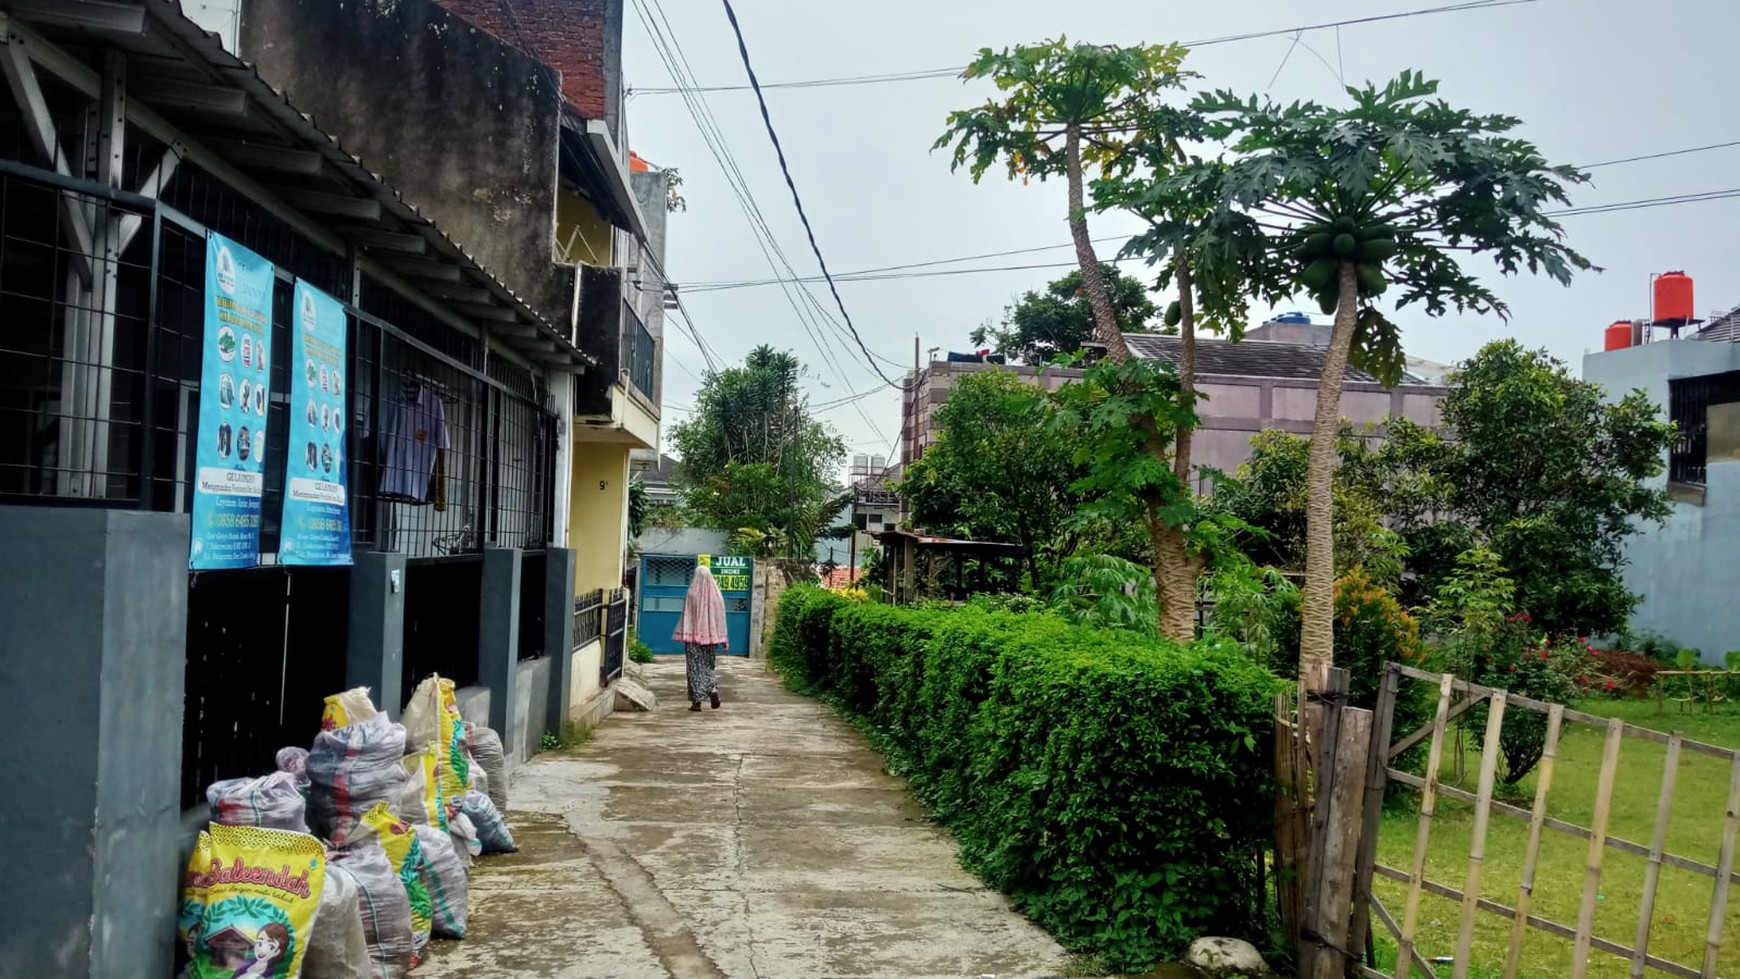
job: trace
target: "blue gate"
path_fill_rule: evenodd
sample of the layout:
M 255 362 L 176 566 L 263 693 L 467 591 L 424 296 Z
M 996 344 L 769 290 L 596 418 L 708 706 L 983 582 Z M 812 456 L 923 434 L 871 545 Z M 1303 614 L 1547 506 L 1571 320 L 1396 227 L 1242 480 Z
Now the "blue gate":
M 697 566 L 704 563 L 710 566 L 719 582 L 724 599 L 730 655 L 748 655 L 753 573 L 753 560 L 747 557 L 719 555 L 668 555 L 648 554 L 641 557 L 637 627 L 637 635 L 656 655 L 682 654 L 683 647 L 671 638 L 681 613 L 687 591 Z

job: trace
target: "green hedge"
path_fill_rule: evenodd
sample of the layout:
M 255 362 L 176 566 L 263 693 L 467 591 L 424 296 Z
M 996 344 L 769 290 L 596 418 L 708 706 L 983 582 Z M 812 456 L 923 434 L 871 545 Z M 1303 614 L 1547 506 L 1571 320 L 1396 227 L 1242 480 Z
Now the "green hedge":
M 1208 932 L 1261 938 L 1259 860 L 1271 836 L 1270 746 L 1272 703 L 1280 681 L 1229 644 L 1202 643 L 1186 646 L 1135 635 L 1074 627 L 1051 615 L 961 609 L 915 609 L 854 602 L 806 585 L 781 597 L 769 658 L 795 688 L 826 695 L 869 722 L 882 748 L 941 822 L 958 836 L 966 866 L 1003 893 L 1073 950 L 1098 954 L 1116 969 L 1138 969 L 1176 953 L 1190 940 Z

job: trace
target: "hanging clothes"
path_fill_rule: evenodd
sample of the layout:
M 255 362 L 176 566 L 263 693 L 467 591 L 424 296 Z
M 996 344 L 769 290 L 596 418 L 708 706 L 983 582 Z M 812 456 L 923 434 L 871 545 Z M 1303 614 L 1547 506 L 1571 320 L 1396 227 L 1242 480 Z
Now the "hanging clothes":
M 451 446 L 441 397 L 427 385 L 409 381 L 392 408 L 386 437 L 380 493 L 382 499 L 421 505 L 432 502 L 431 488 L 441 457 Z M 434 497 L 445 505 L 445 486 L 436 487 Z

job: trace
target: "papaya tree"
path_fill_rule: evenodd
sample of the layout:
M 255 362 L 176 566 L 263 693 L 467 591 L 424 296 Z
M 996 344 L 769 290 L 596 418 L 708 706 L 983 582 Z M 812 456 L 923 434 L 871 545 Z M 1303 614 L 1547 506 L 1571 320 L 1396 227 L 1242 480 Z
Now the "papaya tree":
M 1151 537 L 1162 634 L 1186 641 L 1194 637 L 1195 578 L 1201 561 L 1191 555 L 1188 537 L 1194 500 L 1190 485 L 1189 433 L 1195 428 L 1193 358 L 1188 351 L 1176 371 L 1184 385 L 1133 364 L 1087 225 L 1086 172 L 1091 168 L 1102 177 L 1127 173 L 1147 162 L 1161 157 L 1152 148 L 1175 149 L 1175 142 L 1145 129 L 1157 121 L 1162 94 L 1182 87 L 1184 49 L 1176 44 L 1121 47 L 1068 42 L 1064 38 L 1002 50 L 983 49 L 962 75 L 965 79 L 990 78 L 1002 94 L 977 107 L 950 113 L 947 130 L 933 148 L 953 147 L 953 166 L 967 165 L 975 182 L 1001 160 L 1013 180 L 1064 176 L 1067 188 L 1067 217 L 1085 295 L 1093 315 L 1093 336 L 1106 348 L 1111 384 L 1088 383 L 1093 403 L 1076 406 L 1102 422 L 1108 412 L 1125 411 L 1116 421 L 1134 431 L 1147 465 L 1129 458 L 1117 437 L 1100 446 L 1078 445 L 1078 462 L 1126 469 L 1096 482 L 1130 494 Z M 1187 275 L 1184 306 L 1170 326 L 1189 314 Z M 1168 407 L 1150 412 L 1157 398 Z
M 1333 661 L 1333 484 L 1343 378 L 1350 362 L 1391 385 L 1400 381 L 1403 361 L 1402 339 L 1389 311 L 1416 305 L 1433 318 L 1452 311 L 1508 317 L 1508 307 L 1474 272 L 1475 259 L 1488 258 L 1502 274 L 1544 274 L 1564 284 L 1591 263 L 1568 245 L 1546 208 L 1568 202 L 1567 187 L 1588 178 L 1572 167 L 1549 164 L 1533 144 L 1514 135 L 1521 121 L 1507 115 L 1479 115 L 1440 101 L 1436 82 L 1407 71 L 1383 86 L 1348 87 L 1351 105 L 1336 108 L 1308 101 L 1283 104 L 1220 92 L 1199 95 L 1191 107 L 1206 119 L 1205 135 L 1227 145 L 1227 168 L 1218 181 L 1226 216 L 1240 214 L 1259 223 L 1266 247 L 1249 255 L 1245 274 L 1253 292 L 1274 303 L 1307 293 L 1335 318 L 1317 394 L 1307 476 L 1306 550 L 1300 668 L 1306 689 L 1320 688 Z

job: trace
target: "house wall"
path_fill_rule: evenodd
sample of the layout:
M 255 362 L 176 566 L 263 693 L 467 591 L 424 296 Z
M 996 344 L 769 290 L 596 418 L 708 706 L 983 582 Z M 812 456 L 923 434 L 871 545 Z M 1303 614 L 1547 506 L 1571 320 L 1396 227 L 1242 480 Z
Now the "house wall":
M 1308 436 L 1316 412 L 1317 386 L 1315 380 L 1211 375 L 1199 378 L 1199 389 L 1205 399 L 1197 405 L 1200 424 L 1193 441 L 1193 463 L 1198 470 L 1215 469 L 1232 473 L 1251 456 L 1250 439 L 1262 431 L 1275 429 Z M 1432 427 L 1442 423 L 1441 404 L 1444 388 L 1419 384 L 1390 389 L 1370 382 L 1348 382 L 1343 386 L 1342 416 L 1355 424 L 1378 424 L 1394 416 Z M 1025 381 L 1053 390 L 1081 375 L 1081 371 L 934 361 L 918 381 L 918 455 L 937 438 L 936 414 L 960 377 L 986 370 L 1014 371 Z M 902 458 L 910 458 L 912 437 L 909 430 Z M 1199 476 L 1199 490 L 1209 490 L 1208 482 Z
M 629 480 L 629 444 L 580 442 L 575 445 L 568 546 L 576 551 L 578 561 L 575 586 L 577 595 L 600 589 L 615 589 L 623 586 L 625 543 L 627 539 L 627 491 Z
M 1644 525 L 1625 543 L 1623 579 L 1628 589 L 1643 598 L 1630 623 L 1635 631 L 1655 631 L 1686 647 L 1700 649 L 1706 662 L 1721 663 L 1725 652 L 1740 648 L 1740 619 L 1711 612 L 1732 603 L 1734 577 L 1740 573 L 1740 462 L 1731 454 L 1717 455 L 1714 437 L 1701 504 L 1677 499 L 1667 520 L 1661 525 Z M 1740 370 L 1740 344 L 1689 340 L 1665 340 L 1615 351 L 1588 354 L 1584 359 L 1583 378 L 1602 385 L 1611 400 L 1640 389 L 1666 414 L 1670 380 Z M 1666 472 L 1650 482 L 1659 487 L 1667 485 Z
M 561 75 L 563 95 L 583 118 L 605 120 L 620 144 L 621 58 L 624 0 L 437 0 L 444 7 L 497 36 L 510 39 L 554 68 Z
M 241 47 L 260 72 L 342 144 L 465 247 L 551 323 L 564 329 L 572 318 L 574 271 L 553 264 L 561 95 L 549 70 L 522 51 L 429 1 L 335 3 L 330 0 L 246 0 L 241 15 Z

